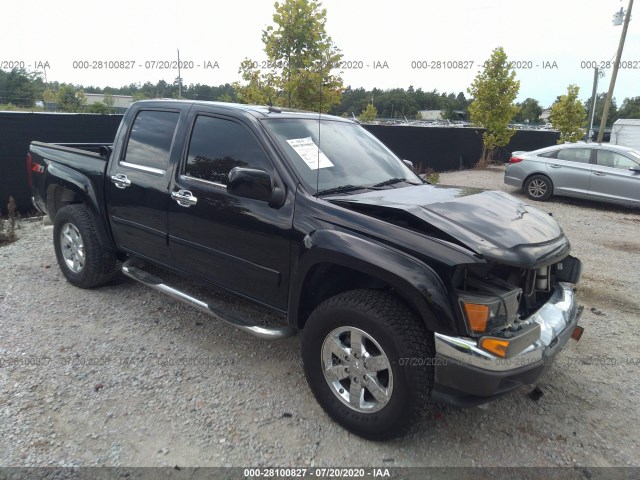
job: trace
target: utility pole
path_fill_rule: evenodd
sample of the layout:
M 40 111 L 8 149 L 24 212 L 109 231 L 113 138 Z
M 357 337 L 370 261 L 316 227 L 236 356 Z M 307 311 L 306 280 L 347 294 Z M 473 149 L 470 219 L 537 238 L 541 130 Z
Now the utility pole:
M 629 0 L 629 3 L 624 20 L 623 29 L 621 35 L 620 41 L 616 56 L 609 88 L 606 99 L 603 112 L 600 126 L 597 139 L 598 144 L 602 142 L 610 108 L 616 79 L 624 45 L 633 4 L 633 0 Z
M 182 83 L 180 66 L 180 62 L 179 49 L 177 49 L 178 61 L 178 86 L 179 90 L 178 93 L 178 98 L 180 101 L 181 97 Z
M 595 107 L 597 99 L 597 90 L 599 71 L 597 67 L 594 70 L 594 76 L 592 93 L 591 100 L 591 108 L 589 114 L 587 137 L 586 141 L 588 144 L 591 140 L 592 136 L 593 125 L 595 113 Z

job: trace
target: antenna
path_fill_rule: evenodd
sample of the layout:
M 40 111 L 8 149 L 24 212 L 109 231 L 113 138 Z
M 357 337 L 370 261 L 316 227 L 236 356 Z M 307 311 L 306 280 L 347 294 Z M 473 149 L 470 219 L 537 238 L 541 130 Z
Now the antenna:
M 318 197 L 319 186 L 320 164 L 320 159 L 321 137 L 321 121 L 322 99 L 322 78 L 320 78 L 320 102 L 318 112 L 318 135 L 317 158 L 317 164 L 316 187 L 316 200 Z
M 180 65 L 180 60 L 179 49 L 177 49 L 177 54 L 178 60 L 177 64 L 178 68 L 178 89 L 179 89 L 178 93 L 178 97 L 179 101 L 181 99 L 182 89 L 182 83 Z

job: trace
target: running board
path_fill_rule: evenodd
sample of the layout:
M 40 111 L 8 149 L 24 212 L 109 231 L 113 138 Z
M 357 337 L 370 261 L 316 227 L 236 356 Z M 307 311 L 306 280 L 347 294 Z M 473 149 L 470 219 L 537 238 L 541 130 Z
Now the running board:
M 251 324 L 236 314 L 216 307 L 195 298 L 181 291 L 171 287 L 163 283 L 162 279 L 142 269 L 139 260 L 135 259 L 129 259 L 122 266 L 122 272 L 127 276 L 145 285 L 180 301 L 196 308 L 203 312 L 215 317 L 237 328 L 260 338 L 274 340 L 290 337 L 296 334 L 296 330 L 289 327 L 263 327 Z

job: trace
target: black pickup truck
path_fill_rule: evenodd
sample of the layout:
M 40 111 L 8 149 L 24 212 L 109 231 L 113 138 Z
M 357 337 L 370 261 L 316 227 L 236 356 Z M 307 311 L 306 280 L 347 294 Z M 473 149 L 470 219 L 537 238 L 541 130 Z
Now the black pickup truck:
M 430 399 L 466 406 L 479 405 L 523 385 L 535 383 L 570 337 L 580 338 L 579 315 L 573 288 L 580 276 L 581 262 L 570 254 L 570 244 L 554 218 L 505 193 L 428 184 L 368 132 L 352 121 L 325 115 L 266 107 L 190 101 L 142 101 L 133 104 L 124 116 L 113 145 L 70 146 L 32 142 L 27 160 L 34 204 L 54 221 L 54 246 L 60 268 L 70 283 L 88 289 L 109 282 L 119 265 L 125 275 L 262 338 L 275 340 L 302 332 L 301 349 L 306 377 L 315 397 L 329 415 L 347 429 L 369 439 L 386 439 L 405 433 Z M 164 283 L 157 266 L 232 294 L 281 316 L 282 325 L 264 327 Z

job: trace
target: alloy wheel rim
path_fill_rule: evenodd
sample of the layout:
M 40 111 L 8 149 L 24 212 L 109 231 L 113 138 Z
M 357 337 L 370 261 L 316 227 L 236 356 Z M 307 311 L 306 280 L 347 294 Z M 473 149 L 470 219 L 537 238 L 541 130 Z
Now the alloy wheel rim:
M 363 330 L 353 327 L 344 326 L 335 329 L 326 336 L 321 349 L 321 358 L 324 377 L 332 392 L 343 404 L 360 413 L 373 413 L 381 410 L 388 404 L 393 392 L 393 374 L 389 360 L 382 348 L 376 340 Z
M 85 252 L 82 238 L 76 226 L 70 223 L 65 223 L 62 228 L 60 235 L 60 242 L 62 255 L 67 266 L 73 273 L 80 273 L 84 267 L 85 261 Z
M 544 196 L 547 190 L 547 186 L 545 181 L 539 180 L 533 180 L 529 185 L 528 189 L 531 196 L 538 198 Z

